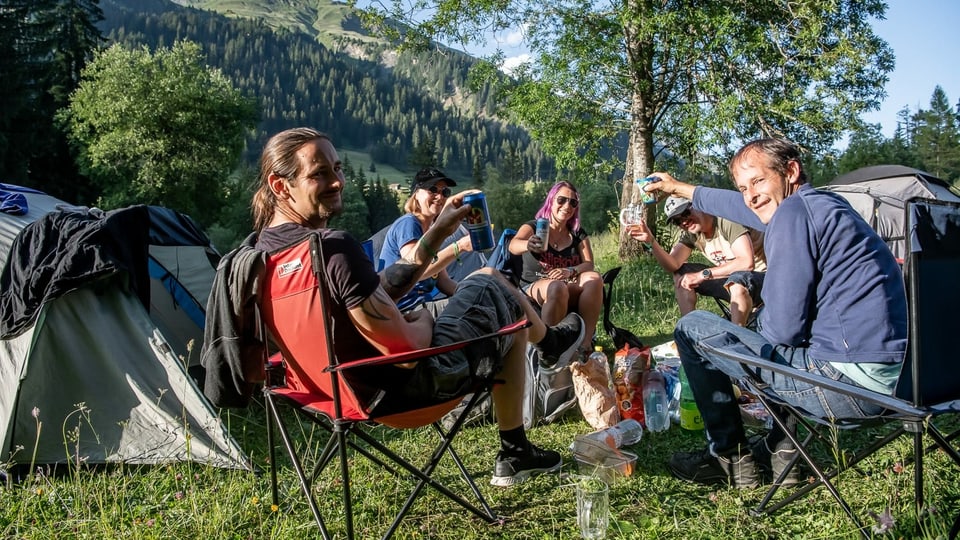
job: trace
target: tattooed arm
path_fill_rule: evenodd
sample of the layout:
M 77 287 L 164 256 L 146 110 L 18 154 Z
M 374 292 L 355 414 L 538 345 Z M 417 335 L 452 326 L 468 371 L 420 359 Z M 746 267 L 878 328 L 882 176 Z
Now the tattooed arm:
M 353 308 L 349 309 L 349 316 L 359 332 L 383 354 L 388 354 L 420 349 L 430 346 L 432 338 L 433 318 L 427 310 L 417 310 L 405 316 L 398 310 L 395 303 L 387 294 L 382 287 L 378 287 L 368 298 Z
M 427 268 L 431 266 L 438 254 L 440 246 L 446 238 L 452 234 L 469 211 L 469 206 L 464 206 L 462 202 L 465 195 L 476 192 L 476 190 L 468 190 L 449 197 L 443 209 L 432 226 L 427 230 L 413 248 L 406 250 L 406 254 L 392 265 L 381 271 L 381 286 L 388 296 L 394 299 L 399 299 L 409 292 L 416 283 L 422 279 Z

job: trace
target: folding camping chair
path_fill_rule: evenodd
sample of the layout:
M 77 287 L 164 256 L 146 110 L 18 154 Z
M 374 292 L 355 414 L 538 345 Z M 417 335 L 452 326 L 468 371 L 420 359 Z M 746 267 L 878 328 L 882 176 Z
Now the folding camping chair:
M 746 323 L 744 326 L 751 329 L 756 330 L 758 317 L 762 304 L 760 305 L 755 305 L 748 316 Z M 730 301 L 715 297 L 714 299 L 724 318 L 731 321 Z
M 700 343 L 714 354 L 739 361 L 751 372 L 767 370 L 883 407 L 886 411 L 878 417 L 863 419 L 837 419 L 815 418 L 779 399 L 756 378 L 747 376 L 742 380 L 768 409 L 774 422 L 787 432 L 799 454 L 787 468 L 797 466 L 798 457 L 805 461 L 815 476 L 814 481 L 798 489 L 772 506 L 768 505 L 788 471 L 781 474 L 755 509 L 754 513 L 772 513 L 821 485 L 825 486 L 867 539 L 868 531 L 831 481 L 837 474 L 852 467 L 903 434 L 912 437 L 913 445 L 915 503 L 919 514 L 923 507 L 923 457 L 927 451 L 939 448 L 960 467 L 960 454 L 950 441 L 958 434 L 944 435 L 933 422 L 942 415 L 960 412 L 960 379 L 954 376 L 956 368 L 956 335 L 958 324 L 955 308 L 960 304 L 960 289 L 955 281 L 960 272 L 960 204 L 913 198 L 906 207 L 908 257 L 905 267 L 909 313 L 909 348 L 893 395 L 880 394 L 858 386 L 841 383 L 811 373 L 772 363 L 732 347 L 729 336 L 723 334 L 705 339 Z M 855 428 L 879 423 L 897 426 L 895 431 L 828 468 L 815 462 L 811 449 L 817 441 L 829 444 L 830 438 L 821 431 L 841 427 Z M 791 416 L 808 431 L 802 442 L 786 428 L 786 422 Z M 960 528 L 960 514 L 950 530 L 954 538 Z M 923 448 L 924 433 L 935 442 L 930 448 Z
M 499 519 L 488 505 L 451 444 L 468 414 L 463 414 L 447 432 L 438 423 L 442 416 L 460 402 L 460 397 L 447 403 L 383 416 L 376 415 L 375 402 L 363 400 L 345 375 L 357 367 L 382 366 L 414 361 L 457 349 L 478 341 L 507 335 L 528 326 L 527 321 L 520 321 L 491 334 L 448 345 L 369 359 L 340 363 L 334 353 L 332 320 L 329 316 L 333 303 L 325 286 L 322 244 L 317 234 L 311 234 L 301 242 L 279 252 L 268 254 L 260 304 L 263 321 L 280 350 L 268 363 L 268 383 L 264 389 L 268 420 L 272 492 L 274 504 L 279 504 L 274 428 L 278 430 L 315 520 L 324 539 L 331 537 L 312 490 L 318 476 L 334 459 L 339 462 L 346 537 L 353 539 L 354 532 L 349 449 L 364 456 L 394 475 L 413 479 L 413 489 L 383 537 L 388 538 L 393 534 L 425 486 L 430 486 L 489 524 Z M 411 428 L 432 426 L 440 441 L 425 465 L 417 467 L 393 451 L 370 432 L 379 425 L 391 428 Z M 304 419 L 328 432 L 330 437 L 316 459 L 313 472 L 308 474 L 302 465 L 308 444 L 301 444 L 299 452 L 280 407 L 287 406 Z M 430 476 L 445 454 L 450 456 L 477 501 L 471 503 Z M 494 382 L 492 373 L 479 387 L 467 389 L 473 393 L 467 412 L 489 394 Z M 275 381 L 278 370 L 283 382 Z

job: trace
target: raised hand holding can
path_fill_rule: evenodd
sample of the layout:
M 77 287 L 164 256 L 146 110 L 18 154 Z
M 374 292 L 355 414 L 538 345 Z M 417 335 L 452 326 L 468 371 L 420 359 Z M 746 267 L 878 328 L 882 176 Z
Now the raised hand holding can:
M 463 198 L 463 203 L 470 205 L 471 209 L 465 219 L 465 225 L 467 229 L 471 240 L 471 244 L 474 251 L 480 251 L 492 249 L 494 246 L 494 241 L 492 229 L 489 218 L 489 213 L 484 193 L 478 192 L 467 195 Z

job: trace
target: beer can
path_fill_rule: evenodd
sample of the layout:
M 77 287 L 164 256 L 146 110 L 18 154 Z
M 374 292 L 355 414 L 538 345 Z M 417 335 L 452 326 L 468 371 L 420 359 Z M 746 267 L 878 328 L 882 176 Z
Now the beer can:
M 545 218 L 538 218 L 536 224 L 535 235 L 542 240 L 542 246 L 541 251 L 545 250 L 548 243 L 549 237 L 549 220 Z
M 651 204 L 656 203 L 656 198 L 655 194 L 644 191 L 644 187 L 654 182 L 658 182 L 662 179 L 656 176 L 650 176 L 636 180 L 637 187 L 639 190 L 641 201 L 645 204 Z
M 473 251 L 482 251 L 494 248 L 494 239 L 492 229 L 489 218 L 489 213 L 485 197 L 485 195 L 481 192 L 466 195 L 463 199 L 463 203 L 471 205 L 471 210 L 465 219 L 465 225 L 469 233 L 472 245 Z

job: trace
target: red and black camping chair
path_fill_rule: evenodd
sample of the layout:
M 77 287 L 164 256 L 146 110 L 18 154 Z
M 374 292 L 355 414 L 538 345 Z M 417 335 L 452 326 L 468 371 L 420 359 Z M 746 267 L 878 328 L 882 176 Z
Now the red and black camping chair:
M 841 494 L 833 480 L 840 473 L 858 466 L 863 460 L 903 435 L 911 438 L 913 443 L 911 455 L 914 465 L 913 492 L 918 517 L 924 512 L 924 455 L 938 448 L 960 467 L 960 454 L 952 442 L 959 432 L 945 434 L 937 425 L 945 426 L 949 415 L 960 413 L 960 378 L 955 376 L 957 368 L 956 335 L 960 324 L 956 309 L 960 302 L 960 288 L 956 285 L 960 270 L 960 204 L 914 198 L 906 204 L 907 242 L 906 278 L 909 322 L 909 345 L 893 395 L 883 394 L 770 362 L 752 355 L 745 347 L 738 348 L 734 336 L 723 334 L 705 339 L 700 343 L 714 354 L 740 361 L 749 373 L 765 369 L 885 408 L 878 417 L 845 419 L 814 417 L 782 400 L 757 378 L 746 376 L 741 380 L 767 408 L 776 424 L 786 432 L 798 449 L 797 456 L 771 487 L 753 513 L 772 513 L 821 486 L 826 487 L 843 510 L 856 525 L 864 538 L 870 538 L 869 531 Z M 888 427 L 887 434 L 853 452 L 836 447 L 836 429 L 874 427 L 880 424 Z M 815 475 L 813 480 L 770 505 L 783 480 L 801 458 Z M 786 428 L 794 420 L 807 432 L 802 441 Z M 960 531 L 959 514 L 952 525 L 951 539 Z M 925 434 L 934 442 L 924 448 Z
M 520 321 L 491 334 L 453 344 L 340 364 L 336 356 L 329 308 L 332 304 L 323 277 L 323 247 L 318 234 L 310 234 L 302 241 L 286 249 L 268 255 L 260 305 L 263 320 L 280 351 L 268 364 L 268 383 L 264 389 L 268 420 L 272 492 L 274 504 L 279 504 L 274 430 L 278 431 L 323 539 L 331 536 L 317 501 L 318 477 L 330 464 L 337 463 L 342 505 L 346 538 L 354 538 L 353 505 L 351 494 L 351 466 L 356 455 L 364 456 L 389 473 L 410 480 L 413 489 L 382 538 L 391 537 L 425 487 L 429 486 L 486 522 L 493 523 L 500 520 L 487 503 L 459 457 L 451 445 L 472 408 L 488 395 L 494 383 L 493 375 L 465 393 L 473 393 L 466 410 L 448 431 L 437 422 L 461 401 L 461 396 L 447 403 L 380 416 L 358 394 L 345 375 L 357 367 L 380 366 L 410 362 L 460 348 L 474 342 L 510 334 L 528 326 L 527 321 Z M 438 444 L 422 465 L 417 466 L 389 448 L 382 430 L 415 428 L 431 426 L 438 436 Z M 471 502 L 435 479 L 432 474 L 445 455 L 450 455 L 475 502 Z M 302 426 L 299 422 L 290 422 L 282 412 L 283 407 L 295 411 L 295 417 L 318 427 L 328 436 L 321 450 L 307 441 L 295 441 L 290 428 Z M 311 455 L 314 471 L 307 473 L 303 462 Z M 336 491 L 338 482 L 334 480 L 329 491 Z M 420 450 L 416 455 L 422 459 L 425 454 Z

